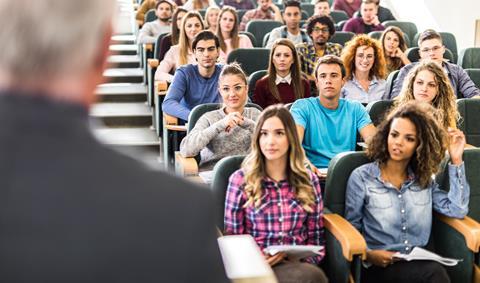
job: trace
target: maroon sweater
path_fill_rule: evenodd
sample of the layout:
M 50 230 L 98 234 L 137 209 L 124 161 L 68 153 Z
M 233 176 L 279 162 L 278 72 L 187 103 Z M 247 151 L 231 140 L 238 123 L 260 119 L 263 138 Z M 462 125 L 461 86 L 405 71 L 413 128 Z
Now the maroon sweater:
M 253 98 L 253 102 L 265 109 L 267 107 L 274 104 L 281 103 L 285 104 L 295 102 L 295 96 L 293 86 L 287 83 L 281 83 L 277 85 L 277 87 L 281 100 L 279 101 L 272 95 L 268 87 L 268 76 L 266 76 L 256 82 Z M 305 79 L 301 79 L 304 86 L 304 98 L 310 97 L 310 83 Z

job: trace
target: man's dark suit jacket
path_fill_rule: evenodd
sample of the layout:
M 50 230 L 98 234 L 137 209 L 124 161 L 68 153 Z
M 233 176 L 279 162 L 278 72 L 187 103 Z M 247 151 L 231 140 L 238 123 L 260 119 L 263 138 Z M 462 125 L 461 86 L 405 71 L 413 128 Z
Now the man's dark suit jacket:
M 92 136 L 88 128 L 88 111 L 80 106 L 64 103 L 53 102 L 49 99 L 2 92 L 0 96 L 0 198 L 0 282 L 220 282 L 226 279 L 215 237 L 213 203 L 207 189 L 193 185 L 162 172 L 147 171 L 140 163 L 115 152 L 100 144 Z

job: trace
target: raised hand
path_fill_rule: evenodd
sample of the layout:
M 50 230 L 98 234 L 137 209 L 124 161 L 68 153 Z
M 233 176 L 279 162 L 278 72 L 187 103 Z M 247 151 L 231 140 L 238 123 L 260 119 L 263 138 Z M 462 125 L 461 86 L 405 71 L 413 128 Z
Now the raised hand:
M 457 129 L 452 128 L 448 128 L 447 133 L 448 131 L 449 141 L 448 150 L 451 160 L 452 164 L 457 165 L 461 164 L 462 162 L 462 157 L 466 143 L 466 139 L 464 133 L 461 131 Z

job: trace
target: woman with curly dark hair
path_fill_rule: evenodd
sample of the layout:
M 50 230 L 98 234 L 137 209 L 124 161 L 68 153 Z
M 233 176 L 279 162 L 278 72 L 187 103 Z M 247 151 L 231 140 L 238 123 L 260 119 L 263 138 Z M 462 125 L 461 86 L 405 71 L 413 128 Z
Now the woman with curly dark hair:
M 354 37 L 351 41 L 347 42 L 341 56 L 346 69 L 346 82 L 342 90 L 341 97 L 352 100 L 356 100 L 362 103 L 368 103 L 374 101 L 385 99 L 385 87 L 386 83 L 385 78 L 386 75 L 385 60 L 380 42 L 364 34 L 361 34 Z
M 433 114 L 436 110 L 426 103 L 412 101 L 400 106 L 391 112 L 385 121 L 380 125 L 376 134 L 368 143 L 367 156 L 374 161 L 354 170 L 348 181 L 346 195 L 346 217 L 363 235 L 367 243 L 367 267 L 362 270 L 362 282 L 450 282 L 446 271 L 439 263 L 431 261 L 395 261 L 393 256 L 396 252 L 408 253 L 415 247 L 423 247 L 427 245 L 432 225 L 432 210 L 450 217 L 462 218 L 467 214 L 470 190 L 466 179 L 464 165 L 462 159 L 465 143 L 465 136 L 460 130 L 449 128 L 447 132 L 436 120 Z M 439 169 L 447 148 L 450 156 L 449 170 L 450 192 L 442 191 L 432 177 Z

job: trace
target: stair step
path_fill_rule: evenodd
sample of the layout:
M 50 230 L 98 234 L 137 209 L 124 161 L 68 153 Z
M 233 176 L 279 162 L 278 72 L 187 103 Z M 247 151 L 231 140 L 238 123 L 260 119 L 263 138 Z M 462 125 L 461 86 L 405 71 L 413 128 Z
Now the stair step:
M 134 44 L 112 44 L 111 46 L 110 44 L 109 50 L 115 55 L 136 55 L 138 51 L 138 46 Z
M 134 35 L 132 34 L 119 34 L 117 35 L 113 35 L 111 38 L 111 39 L 112 44 L 119 45 L 117 44 L 124 45 L 128 45 L 135 44 L 136 39 Z
M 163 159 L 160 158 L 160 145 L 161 143 L 158 137 L 150 128 L 140 127 L 138 128 L 101 128 L 93 129 L 93 134 L 100 142 L 109 146 L 134 158 L 142 161 L 155 168 L 163 168 Z
M 107 102 L 101 102 L 93 105 L 90 111 L 90 116 L 100 119 L 106 127 L 112 127 L 149 127 L 152 123 L 152 109 L 143 102 L 123 102 L 119 103 Z
M 103 102 L 142 102 L 146 101 L 147 86 L 142 83 L 108 83 L 106 84 L 102 84 L 97 87 L 95 94 L 97 95 L 98 101 Z
M 143 69 L 139 68 L 111 68 L 104 71 L 103 75 L 108 83 L 139 83 L 143 82 L 144 73 Z
M 107 68 L 140 68 L 140 58 L 136 55 L 112 55 L 107 58 Z
M 160 142 L 159 138 L 154 131 L 149 128 L 145 127 L 138 127 L 134 128 L 102 128 L 94 129 L 94 135 L 106 144 L 122 146 L 152 146 L 154 145 L 159 146 Z

